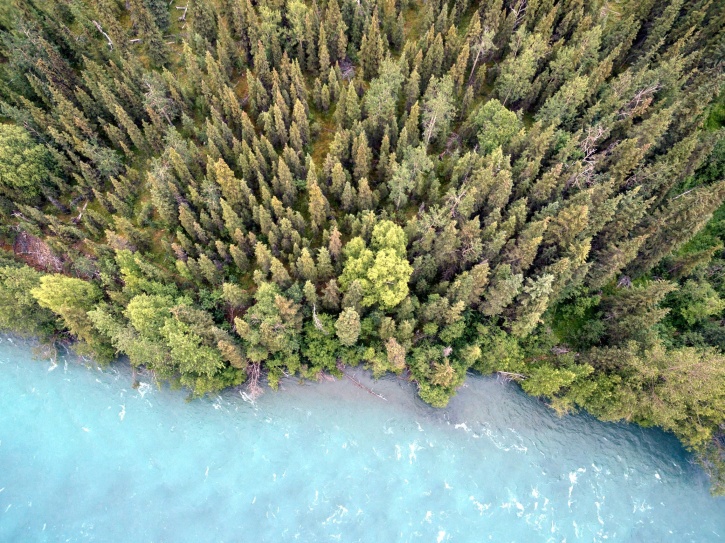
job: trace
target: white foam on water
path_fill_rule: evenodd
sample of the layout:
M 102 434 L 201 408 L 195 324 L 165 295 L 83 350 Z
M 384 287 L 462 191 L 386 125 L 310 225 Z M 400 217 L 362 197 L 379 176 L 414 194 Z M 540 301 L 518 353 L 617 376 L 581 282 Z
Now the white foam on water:
M 600 525 L 604 525 L 604 522 L 602 518 L 600 513 L 601 509 L 601 503 L 597 501 L 595 503 L 597 515 L 597 520 Z
M 414 443 L 409 444 L 409 463 L 412 464 L 414 460 L 417 460 L 417 457 L 416 452 L 422 449 L 422 447 L 418 445 L 417 441 L 412 442 Z
M 485 511 L 489 509 L 491 505 L 490 503 L 484 504 L 476 500 L 474 496 L 469 496 L 469 499 L 479 512 L 480 516 Z
M 647 504 L 645 499 L 637 500 L 638 499 L 633 499 L 633 513 L 640 512 L 644 512 L 650 510 L 652 510 L 652 507 L 648 504 Z
M 146 394 L 150 392 L 152 388 L 150 384 L 147 382 L 141 382 L 138 386 L 137 391 L 142 398 L 144 398 Z
M 121 410 L 118 414 L 120 421 L 123 421 L 125 417 L 126 413 L 126 411 L 125 404 L 122 404 L 121 406 L 120 404 Z
M 518 392 L 492 390 L 486 379 L 471 377 L 471 384 L 445 412 L 398 400 L 390 383 L 381 384 L 392 402 L 383 406 L 341 395 L 346 382 L 298 385 L 289 380 L 285 394 L 265 394 L 252 409 L 240 391 L 186 404 L 184 393 L 157 386 L 151 377 L 140 393 L 126 397 L 120 386 L 130 381 L 130 369 L 121 365 L 116 373 L 91 371 L 71 362 L 67 375 L 47 372 L 47 364 L 26 364 L 0 350 L 0 358 L 13 362 L 0 366 L 0 434 L 6 442 L 0 449 L 0 465 L 13 455 L 18 442 L 30 453 L 23 456 L 21 469 L 1 474 L 0 515 L 9 503 L 33 503 L 32 508 L 19 506 L 1 517 L 0 540 L 15 540 L 8 535 L 24 527 L 30 540 L 41 540 L 42 517 L 58 540 L 85 540 L 80 531 L 113 543 L 131 540 L 238 540 L 240 526 L 227 526 L 223 519 L 254 514 L 255 522 L 244 526 L 244 538 L 253 541 L 404 541 L 408 542 L 461 541 L 611 541 L 636 532 L 641 541 L 710 541 L 725 531 L 725 509 L 706 495 L 704 478 L 682 453 L 656 431 L 634 431 L 627 425 L 601 425 L 588 417 L 555 417 L 546 407 Z M 41 486 L 15 473 L 33 473 L 46 466 L 59 495 L 75 504 L 57 521 Z M 127 489 L 128 511 L 103 510 L 104 504 L 84 499 L 88 481 L 93 481 L 93 495 L 112 495 L 117 488 Z M 40 428 L 36 439 L 29 432 L 13 433 L 13 427 L 29 428 L 32 420 Z M 101 439 L 78 439 L 79 422 Z M 127 407 L 132 410 L 133 427 L 117 425 Z M 148 521 L 160 514 L 166 514 L 163 531 Z M 524 456 L 525 446 L 546 456 Z M 608 531 L 609 519 L 616 519 L 617 530 Z M 673 454 L 684 470 L 667 461 Z M 201 471 L 206 484 L 193 484 Z M 234 417 L 219 416 L 219 412 L 236 412 Z M 604 433 L 612 436 L 604 451 Z M 404 449 L 410 465 L 401 463 Z M 51 456 L 62 460 L 48 466 Z M 22 381 L 25 370 L 33 379 Z M 226 504 L 219 512 L 213 503 Z M 91 533 L 88 518 L 96 522 Z

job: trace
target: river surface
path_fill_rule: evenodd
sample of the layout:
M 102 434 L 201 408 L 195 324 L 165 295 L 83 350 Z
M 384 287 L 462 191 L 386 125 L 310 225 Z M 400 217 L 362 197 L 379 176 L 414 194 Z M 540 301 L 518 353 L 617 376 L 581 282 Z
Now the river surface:
M 417 399 L 411 385 L 393 377 L 372 382 L 359 370 L 356 375 L 388 401 L 365 392 L 347 380 L 307 384 L 291 379 L 282 382 L 283 392 L 267 392 L 253 404 L 238 391 L 188 403 L 185 392 L 156 387 L 148 376 L 141 376 L 138 390 L 131 387 L 130 369 L 120 363 L 101 371 L 61 358 L 57 365 L 33 358 L 29 345 L 3 336 L 0 345 L 0 542 L 70 541 L 127 542 L 434 542 L 541 542 L 552 541 L 701 542 L 725 540 L 725 499 L 710 498 L 706 477 L 673 437 L 658 430 L 602 423 L 582 414 L 560 418 L 540 402 L 525 395 L 515 386 L 493 378 L 470 377 L 446 410 L 434 410 Z

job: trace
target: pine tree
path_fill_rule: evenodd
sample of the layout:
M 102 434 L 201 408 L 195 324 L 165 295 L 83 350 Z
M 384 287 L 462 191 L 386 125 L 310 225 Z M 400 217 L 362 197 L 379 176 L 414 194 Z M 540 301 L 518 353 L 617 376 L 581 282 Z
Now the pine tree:
M 332 0 L 328 3 L 325 15 L 325 21 L 328 49 L 333 61 L 337 61 L 343 59 L 347 53 L 347 26 L 343 19 L 337 0 Z
M 687 194 L 683 193 L 670 201 L 668 206 L 660 210 L 655 216 L 655 227 L 652 234 L 644 243 L 635 262 L 627 268 L 630 274 L 639 275 L 645 272 L 655 265 L 667 254 L 674 250 L 701 228 L 709 219 L 714 210 L 720 205 L 725 197 L 725 180 L 714 185 L 698 187 Z
M 415 103 L 417 103 L 420 97 L 420 76 L 416 67 L 414 68 L 407 80 L 405 85 L 406 107 L 407 111 L 411 109 Z
M 335 261 L 339 261 L 341 253 L 342 248 L 341 233 L 335 225 L 330 235 L 329 244 L 329 252 Z
M 594 255 L 593 263 L 587 278 L 587 284 L 594 289 L 601 288 L 607 284 L 611 279 L 634 259 L 647 236 L 639 236 L 631 239 L 626 239 L 618 243 L 611 243 L 599 253 Z
M 372 153 L 369 147 L 365 132 L 362 132 L 357 139 L 355 146 L 354 156 L 353 160 L 354 164 L 354 178 L 359 181 L 360 179 L 368 177 L 370 174 L 372 163 Z
M 468 42 L 465 42 L 462 47 L 454 64 L 449 72 L 454 84 L 456 90 L 456 94 L 461 94 L 467 73 L 467 68 L 469 61 L 470 50 Z
M 408 134 L 404 145 L 411 146 L 415 146 L 419 144 L 420 136 L 420 132 L 419 128 L 420 124 L 420 108 L 418 102 L 416 101 L 411 108 L 403 130 Z M 398 144 L 404 139 L 401 137 Z
M 353 210 L 354 204 L 356 197 L 355 192 L 351 185 L 349 181 L 347 181 L 342 192 L 341 198 L 340 198 L 342 209 L 349 212 Z
M 167 53 L 163 41 L 162 34 L 151 12 L 147 7 L 143 0 L 128 0 L 127 6 L 131 15 L 132 24 L 138 36 L 148 49 L 152 61 L 157 65 L 163 65 Z
M 307 180 L 308 204 L 310 216 L 314 229 L 324 227 L 329 211 L 329 204 L 318 184 L 314 169 L 314 165 L 310 165 Z
M 511 325 L 511 330 L 513 334 L 520 337 L 524 337 L 532 332 L 540 321 L 541 317 L 546 310 L 552 290 L 553 276 L 548 274 L 544 274 L 534 280 L 528 277 L 522 293 L 519 297 L 517 307 L 517 314 L 516 318 Z
M 657 342 L 656 333 L 653 328 L 670 310 L 658 306 L 666 295 L 676 289 L 676 285 L 665 281 L 656 281 L 627 289 L 620 289 L 611 295 L 604 298 L 603 305 L 606 315 L 608 337 L 613 344 L 625 345 L 628 340 L 635 340 L 641 342 L 645 348 L 650 347 Z
M 375 203 L 375 198 L 373 193 L 370 188 L 367 178 L 364 177 L 358 181 L 357 200 L 357 208 L 362 211 L 367 210 L 372 210 Z
M 384 47 L 380 31 L 380 24 L 376 8 L 371 18 L 366 32 L 362 39 L 359 52 L 359 58 L 365 79 L 372 79 L 378 75 L 378 71 L 384 56 Z
M 285 288 L 290 285 L 291 279 L 289 273 L 285 267 L 280 260 L 279 261 L 276 257 L 272 257 L 270 266 L 271 278 L 273 282 L 283 288 Z
M 331 279 L 324 288 L 323 293 L 322 302 L 325 307 L 329 310 L 338 310 L 340 306 L 340 292 L 335 279 Z
M 514 103 L 528 96 L 532 88 L 532 81 L 537 69 L 539 61 L 546 53 L 548 49 L 547 45 L 538 34 L 528 34 L 522 27 L 512 36 L 510 46 L 511 52 L 500 66 L 500 71 L 496 81 L 496 91 L 504 106 L 510 102 Z
M 442 36 L 439 32 L 435 38 L 432 45 L 428 48 L 422 64 L 421 75 L 422 81 L 429 81 L 435 78 L 440 78 L 443 72 L 444 54 L 444 49 Z
M 448 75 L 439 80 L 434 77 L 430 82 L 425 94 L 422 116 L 422 124 L 423 138 L 426 146 L 434 139 L 439 141 L 447 137 L 450 125 L 455 115 L 455 106 L 453 102 L 453 82 Z
M 316 267 L 318 280 L 322 281 L 326 281 L 330 279 L 334 276 L 335 271 L 333 267 L 330 252 L 326 247 L 321 247 L 318 252 Z
M 344 110 L 345 114 L 344 119 L 344 127 L 351 127 L 355 125 L 355 123 L 359 121 L 361 116 L 360 105 L 357 94 L 353 86 L 349 85 L 345 94 Z
M 341 163 L 337 161 L 332 168 L 330 179 L 331 182 L 330 187 L 330 192 L 337 197 L 341 197 L 345 184 L 347 181 L 347 176 L 343 167 Z
M 486 315 L 491 316 L 499 315 L 505 307 L 511 303 L 520 291 L 523 281 L 523 276 L 520 274 L 513 274 L 509 264 L 499 264 L 494 270 L 493 276 L 491 280 L 491 284 L 480 310 Z
M 320 26 L 320 32 L 318 38 L 318 47 L 319 73 L 320 77 L 323 81 L 327 81 L 328 73 L 330 69 L 330 57 L 327 44 L 327 39 L 324 26 Z
M 304 247 L 300 256 L 297 261 L 296 266 L 298 275 L 303 279 L 310 281 L 315 282 L 317 278 L 317 272 L 315 263 L 308 249 Z

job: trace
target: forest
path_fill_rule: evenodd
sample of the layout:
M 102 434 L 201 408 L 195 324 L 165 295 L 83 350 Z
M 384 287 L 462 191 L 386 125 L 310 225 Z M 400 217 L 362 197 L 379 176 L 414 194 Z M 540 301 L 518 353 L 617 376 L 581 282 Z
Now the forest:
M 73 349 L 104 364 L 120 356 L 196 396 L 238 386 L 253 396 L 287 376 L 314 379 L 362 364 L 379 376 L 391 372 L 416 383 L 420 399 L 444 407 L 470 372 L 501 375 L 562 413 L 583 409 L 604 420 L 632 422 L 673 432 L 711 474 L 714 493 L 725 493 L 725 12 L 718 0 L 178 0 L 11 0 L 0 7 L 0 328 Z

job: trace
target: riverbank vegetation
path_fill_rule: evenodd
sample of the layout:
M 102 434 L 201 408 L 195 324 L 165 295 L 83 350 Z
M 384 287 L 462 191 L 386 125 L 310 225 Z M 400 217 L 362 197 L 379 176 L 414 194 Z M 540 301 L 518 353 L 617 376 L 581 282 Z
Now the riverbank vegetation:
M 699 453 L 718 491 L 725 491 L 725 161 L 723 72 L 725 9 L 710 0 L 494 0 L 486 2 L 429 0 L 175 0 L 25 0 L 0 8 L 0 327 L 57 341 L 73 341 L 76 349 L 106 363 L 120 354 L 198 395 L 243 383 L 256 391 L 263 373 L 273 387 L 284 374 L 315 378 L 325 372 L 339 375 L 341 364 L 366 364 L 377 375 L 392 371 L 415 381 L 422 400 L 443 407 L 470 371 L 503 373 L 562 412 L 583 408 L 601 418 L 661 426 Z

